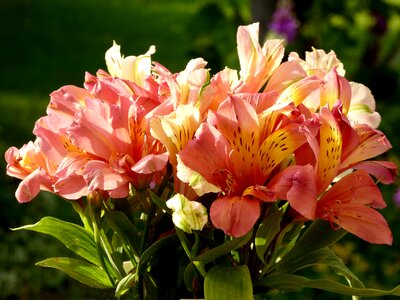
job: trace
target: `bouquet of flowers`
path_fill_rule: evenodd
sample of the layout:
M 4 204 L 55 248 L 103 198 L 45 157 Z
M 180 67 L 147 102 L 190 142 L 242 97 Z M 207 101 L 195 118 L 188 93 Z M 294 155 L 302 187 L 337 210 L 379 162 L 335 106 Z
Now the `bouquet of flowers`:
M 46 216 L 36 224 L 16 228 L 44 233 L 55 237 L 74 253 L 74 257 L 49 258 L 36 264 L 61 270 L 90 287 L 115 290 L 116 298 L 125 295 L 141 299 L 173 299 L 183 297 L 214 299 L 253 299 L 253 295 L 273 290 L 290 291 L 312 288 L 356 296 L 400 295 L 400 286 L 388 291 L 367 288 L 329 248 L 348 232 L 370 243 L 391 245 L 392 233 L 384 217 L 376 210 L 387 206 L 376 183 L 391 184 L 398 170 L 392 161 L 370 160 L 392 148 L 384 134 L 376 129 L 380 121 L 372 94 L 366 86 L 346 80 L 344 66 L 333 52 L 314 49 L 302 58 L 296 53 L 290 53 L 284 63 L 284 44 L 282 40 L 268 40 L 261 46 L 258 39 L 258 24 L 238 27 L 237 43 L 240 71 L 227 68 L 211 76 L 202 57 L 190 60 L 184 70 L 174 74 L 150 57 L 156 52 L 153 45 L 144 55 L 123 57 L 116 43 L 105 54 L 108 71 L 99 70 L 96 75 L 85 74 L 84 88 L 68 85 L 52 93 L 46 115 L 36 122 L 33 132 L 37 138 L 20 148 L 10 147 L 5 154 L 8 175 L 22 179 L 15 195 L 20 203 L 28 202 L 42 190 L 54 193 L 69 201 L 82 220 L 80 225 Z M 320 264 L 328 264 L 339 279 L 310 278 L 299 272 Z

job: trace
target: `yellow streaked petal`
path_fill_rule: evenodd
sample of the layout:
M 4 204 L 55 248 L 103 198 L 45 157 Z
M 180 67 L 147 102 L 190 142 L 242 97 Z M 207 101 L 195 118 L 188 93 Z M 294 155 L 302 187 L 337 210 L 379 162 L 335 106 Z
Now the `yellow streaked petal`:
M 320 151 L 318 160 L 317 179 L 317 189 L 319 193 L 325 190 L 336 176 L 340 166 L 342 147 L 342 136 L 338 125 L 333 115 L 327 107 L 323 107 L 321 110 L 320 145 Z
M 259 150 L 257 157 L 258 163 L 261 169 L 263 176 L 267 177 L 271 173 L 274 168 L 295 151 L 295 150 L 306 142 L 305 134 L 301 130 L 301 125 L 292 123 L 284 128 L 278 130 L 273 133 L 264 141 Z

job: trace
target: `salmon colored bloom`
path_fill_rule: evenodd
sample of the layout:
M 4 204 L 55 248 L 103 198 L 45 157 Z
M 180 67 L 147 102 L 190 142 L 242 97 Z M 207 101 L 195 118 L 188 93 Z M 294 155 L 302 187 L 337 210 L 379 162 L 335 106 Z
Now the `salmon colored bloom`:
M 317 213 L 317 217 L 329 221 L 334 228 L 342 228 L 371 243 L 392 245 L 392 234 L 386 221 L 383 216 L 376 211 L 375 208 L 384 208 L 386 205 L 379 189 L 373 181 L 365 171 L 356 171 L 342 178 L 329 189 L 318 201 Z
M 195 137 L 178 153 L 179 161 L 187 167 L 199 173 L 207 182 L 220 189 L 221 193 L 211 206 L 210 215 L 213 224 L 228 234 L 236 237 L 246 234 L 254 224 L 260 215 L 260 203 L 276 201 L 275 193 L 264 185 L 275 169 L 299 147 L 307 141 L 301 124 L 290 122 L 281 126 L 277 124 L 274 132 L 267 136 L 264 135 L 254 108 L 251 104 L 241 98 L 232 96 L 222 103 L 216 113 L 209 113 L 208 123 L 202 123 L 196 133 Z M 191 182 L 191 178 L 186 177 L 188 173 L 178 173 L 178 177 L 185 182 Z M 301 212 L 309 209 L 301 207 Z

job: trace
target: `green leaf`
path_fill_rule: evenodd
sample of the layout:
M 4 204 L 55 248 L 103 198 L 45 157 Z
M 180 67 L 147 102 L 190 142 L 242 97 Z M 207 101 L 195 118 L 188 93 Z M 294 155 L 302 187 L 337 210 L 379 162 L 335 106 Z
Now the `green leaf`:
M 135 273 L 131 273 L 127 275 L 118 283 L 118 284 L 115 291 L 115 296 L 118 297 L 119 297 L 126 293 L 138 280 L 137 274 Z
M 367 288 L 354 288 L 332 280 L 322 279 L 309 279 L 303 276 L 283 274 L 268 275 L 255 283 L 255 286 L 260 286 L 267 287 L 283 291 L 292 291 L 290 292 L 298 291 L 304 288 L 310 288 L 319 289 L 335 293 L 357 296 L 370 297 L 374 297 L 391 295 L 400 296 L 400 284 L 391 290 L 383 290 Z
M 246 265 L 238 266 L 228 266 L 218 265 L 208 270 L 204 283 L 204 287 L 205 299 L 210 300 L 230 300 L 232 299 L 249 300 L 253 299 L 253 288 L 249 270 Z
M 193 281 L 199 279 L 199 276 L 197 271 L 196 268 L 193 263 L 190 262 L 185 268 L 183 277 L 186 288 L 190 291 L 193 292 Z
M 121 240 L 123 246 L 126 247 L 127 253 L 133 261 L 132 253 L 138 256 L 138 248 L 140 244 L 140 240 L 138 237 L 138 231 L 126 215 L 125 213 L 118 211 L 114 211 L 107 209 L 105 216 L 108 224 Z
M 172 210 L 166 206 L 166 201 L 160 198 L 155 194 L 151 191 L 149 189 L 149 194 L 152 201 L 160 208 L 170 214 L 172 214 Z
M 81 257 L 98 266 L 100 265 L 97 249 L 92 235 L 82 227 L 72 223 L 67 222 L 51 217 L 45 217 L 35 224 L 23 226 L 11 230 L 29 230 L 46 234 L 54 237 L 60 241 L 69 249 Z
M 255 243 L 256 251 L 259 258 L 265 263 L 265 253 L 268 248 L 278 232 L 280 231 L 280 224 L 283 214 L 280 210 L 279 210 L 265 218 L 256 232 Z
M 343 262 L 332 250 L 327 247 L 310 252 L 304 256 L 300 259 L 296 260 L 286 260 L 279 263 L 277 269 L 271 274 L 291 274 L 302 269 L 309 267 L 323 264 L 328 265 L 335 271 L 335 273 L 344 277 L 350 282 L 352 286 L 357 287 L 363 288 L 365 286 L 363 284 L 352 271 L 345 266 Z
M 347 233 L 343 229 L 335 230 L 332 229 L 327 222 L 321 220 L 317 220 L 312 223 L 300 238 L 297 242 L 295 246 L 283 257 L 283 260 L 295 260 L 299 259 L 308 254 L 318 249 L 324 248 L 333 244 L 345 235 Z
M 108 276 L 103 269 L 99 268 L 99 267 L 85 261 L 77 259 L 65 257 L 54 257 L 41 261 L 35 264 L 38 266 L 53 268 L 60 270 L 64 272 L 71 277 L 90 287 L 102 289 L 107 288 L 111 288 L 113 287 L 111 283 L 108 278 Z
M 244 245 L 249 241 L 252 236 L 252 231 L 250 231 L 250 232 L 243 236 L 238 238 L 235 238 L 223 244 L 209 250 L 196 257 L 194 260 L 194 263 L 199 262 L 206 264 L 238 248 Z

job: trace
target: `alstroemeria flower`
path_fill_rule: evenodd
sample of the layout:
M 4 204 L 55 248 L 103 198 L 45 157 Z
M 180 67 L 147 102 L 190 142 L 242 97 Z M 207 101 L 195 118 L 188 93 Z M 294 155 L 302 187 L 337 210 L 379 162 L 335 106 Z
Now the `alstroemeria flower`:
M 317 213 L 317 217 L 328 221 L 336 228 L 342 228 L 371 243 L 392 245 L 392 234 L 385 218 L 374 209 L 387 207 L 386 206 L 379 189 L 365 171 L 356 171 L 344 177 L 336 183 L 327 192 L 318 202 Z
M 155 53 L 155 46 L 151 46 L 145 54 L 137 56 L 133 56 L 123 57 L 120 52 L 120 46 L 115 43 L 115 40 L 112 47 L 106 52 L 105 57 L 107 67 L 109 72 L 111 76 L 132 81 L 133 82 L 142 87 L 146 78 L 151 75 L 151 55 Z
M 259 33 L 259 23 L 255 23 L 247 26 L 239 26 L 237 33 L 237 44 L 240 67 L 240 71 L 239 73 L 241 82 L 236 89 L 236 92 L 259 92 L 260 90 L 271 76 L 273 72 L 280 64 L 284 55 L 284 49 L 283 40 L 267 40 L 261 48 L 258 37 Z
M 384 208 L 385 204 L 379 190 L 366 171 L 370 171 L 375 177 L 382 178 L 386 182 L 392 182 L 396 172 L 392 164 L 388 163 L 381 164 L 372 162 L 364 162 L 364 160 L 374 157 L 389 149 L 390 145 L 384 135 L 366 125 L 360 126 L 353 129 L 346 118 L 336 106 L 332 112 L 326 107 L 322 107 L 320 114 L 321 125 L 319 135 L 319 153 L 316 166 L 316 173 L 317 193 L 322 196 L 317 203 L 316 217 L 327 220 L 336 228 L 342 227 L 348 231 L 371 243 L 391 243 L 391 232 L 385 220 L 374 208 Z M 344 172 L 350 172 L 349 174 L 341 178 L 330 187 L 337 177 Z M 351 172 L 350 168 L 356 168 L 359 163 L 359 170 Z
M 181 104 L 186 104 L 197 105 L 198 100 L 203 87 L 207 82 L 209 78 L 209 71 L 205 67 L 207 62 L 200 58 L 190 60 L 186 66 L 185 70 L 175 74 L 172 73 L 163 66 L 157 63 L 154 64 L 153 71 L 157 79 L 157 81 L 160 85 L 159 91 L 163 96 L 166 102 L 170 103 L 173 109 L 175 109 Z
M 18 202 L 23 203 L 29 201 L 38 194 L 41 189 L 49 191 L 53 191 L 52 187 L 53 179 L 48 169 L 47 157 L 42 153 L 38 144 L 38 139 L 34 143 L 30 142 L 19 149 L 12 147 L 7 150 L 5 154 L 5 159 L 7 163 L 7 175 L 18 178 L 22 180 L 15 194 Z
M 147 176 L 151 171 L 156 172 L 163 169 L 168 159 L 168 155 L 164 153 L 160 145 L 147 134 L 147 125 L 145 117 L 150 110 L 156 107 L 156 103 L 151 104 L 148 99 L 139 98 L 135 101 L 121 97 L 119 105 L 99 101 L 95 99 L 88 99 L 86 107 L 76 114 L 74 122 L 68 129 L 68 133 L 73 143 L 82 150 L 98 158 L 85 164 L 83 175 L 90 191 L 98 189 L 108 191 L 119 198 L 127 196 L 130 182 L 138 189 L 146 187 L 151 180 L 152 176 Z M 151 159 L 145 159 L 146 155 L 150 155 Z
M 345 71 L 342 63 L 337 57 L 334 51 L 332 50 L 328 53 L 321 49 L 312 48 L 312 52 L 305 51 L 305 60 L 301 59 L 296 52 L 292 52 L 289 54 L 288 61 L 294 61 L 299 63 L 307 73 L 309 75 L 315 75 L 319 78 L 323 78 L 328 72 L 335 68 L 340 76 L 345 76 Z
M 236 237 L 246 234 L 255 223 L 260 213 L 260 202 L 276 201 L 275 193 L 263 185 L 276 167 L 299 147 L 307 141 L 301 125 L 296 123 L 290 123 L 276 127 L 274 132 L 266 136 L 263 131 L 266 127 L 261 127 L 257 115 L 253 106 L 242 98 L 232 96 L 222 103 L 216 113 L 209 113 L 208 123 L 202 123 L 196 133 L 195 138 L 188 143 L 179 153 L 179 162 L 203 176 L 205 180 L 221 190 L 221 195 L 212 204 L 210 214 L 213 224 L 218 228 L 222 229 L 226 233 Z M 191 182 L 192 178 L 184 177 L 191 173 L 178 172 L 178 177 L 185 182 Z
M 339 101 L 342 105 L 342 111 L 346 114 L 350 106 L 351 100 L 351 88 L 349 83 L 344 77 L 340 76 L 335 68 L 324 74 L 324 77 L 320 78 L 314 75 L 303 77 L 303 73 L 299 69 L 295 62 L 282 64 L 276 71 L 271 78 L 271 88 L 267 83 L 266 91 L 269 91 L 275 87 L 282 91 L 276 101 L 279 103 L 292 102 L 297 106 L 301 103 L 314 112 L 316 112 L 322 107 L 327 104 L 331 110 Z M 281 82 L 290 83 L 282 86 Z
M 205 225 L 208 221 L 207 210 L 201 203 L 195 201 L 191 201 L 183 195 L 179 194 L 176 194 L 166 202 L 167 207 L 173 211 L 172 216 L 172 220 L 175 226 L 188 233 L 192 233 L 192 230 L 202 230 Z

